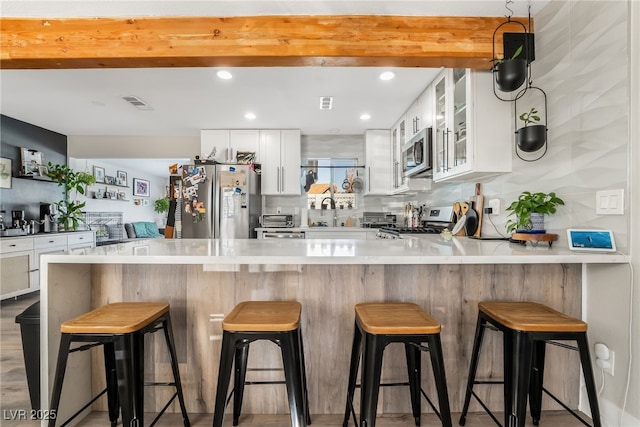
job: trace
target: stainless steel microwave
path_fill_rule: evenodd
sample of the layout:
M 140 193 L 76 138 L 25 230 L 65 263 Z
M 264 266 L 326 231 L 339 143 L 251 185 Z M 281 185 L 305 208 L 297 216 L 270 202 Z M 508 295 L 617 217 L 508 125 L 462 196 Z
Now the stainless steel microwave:
M 432 128 L 423 128 L 403 146 L 402 151 L 403 176 L 408 177 L 428 177 L 432 176 L 433 157 L 432 156 Z

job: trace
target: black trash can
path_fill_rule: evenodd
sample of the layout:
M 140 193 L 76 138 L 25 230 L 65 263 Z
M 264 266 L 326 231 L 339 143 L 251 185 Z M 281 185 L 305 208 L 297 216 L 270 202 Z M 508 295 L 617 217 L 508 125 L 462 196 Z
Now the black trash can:
M 40 402 L 40 300 L 27 308 L 20 314 L 16 316 L 15 322 L 20 324 L 23 352 L 28 386 L 32 408 L 35 412 L 41 409 Z

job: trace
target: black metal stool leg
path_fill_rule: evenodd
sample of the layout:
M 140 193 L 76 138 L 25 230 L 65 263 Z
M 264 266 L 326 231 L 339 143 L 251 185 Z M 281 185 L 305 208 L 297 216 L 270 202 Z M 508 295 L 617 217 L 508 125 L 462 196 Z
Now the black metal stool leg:
M 302 375 L 300 371 L 301 362 L 300 357 L 300 350 L 298 345 L 296 345 L 297 339 L 297 331 L 293 331 L 283 333 L 280 345 L 282 354 L 290 412 L 292 427 L 304 427 L 306 424 L 306 412 L 304 404 L 304 395 L 302 381 Z
M 532 364 L 529 394 L 529 402 L 532 419 L 534 426 L 538 426 L 541 416 L 541 407 L 543 388 L 544 369 L 545 361 L 545 353 L 546 343 L 542 340 L 536 340 L 533 344 Z
M 465 394 L 465 398 L 459 422 L 460 426 L 464 426 L 466 421 L 466 415 L 468 411 L 474 383 L 476 376 L 480 349 L 483 338 L 486 321 L 483 319 L 481 314 L 479 314 L 477 319 L 475 335 L 471 357 L 470 369 L 469 371 L 466 390 Z
M 588 339 L 586 333 L 577 334 L 576 339 L 578 346 L 585 383 L 594 427 L 602 427 L 601 419 L 594 378 L 589 349 Z
M 420 426 L 421 402 L 420 390 L 421 386 L 421 357 L 419 348 L 418 348 L 405 342 L 405 354 L 406 358 L 410 392 L 412 411 L 415 423 L 416 426 Z
M 133 375 L 132 347 L 132 343 L 129 335 L 122 335 L 117 337 L 114 342 L 114 350 L 116 366 L 119 399 L 121 408 L 122 420 L 122 425 L 126 427 L 131 425 L 134 415 L 134 410 L 132 406 L 134 390 L 133 385 L 135 381 Z
M 232 367 L 235 350 L 235 338 L 231 332 L 223 331 L 222 345 L 221 349 L 220 362 L 218 374 L 218 379 L 214 410 L 213 427 L 222 427 L 227 393 L 230 381 Z
M 50 408 L 51 413 L 57 413 L 58 411 L 62 388 L 64 379 L 71 340 L 71 335 L 62 333 L 59 348 L 57 364 L 52 393 Z M 50 427 L 55 427 L 57 417 L 50 417 L 48 425 Z
M 513 332 L 506 332 L 503 334 L 505 343 L 504 347 L 505 369 L 505 427 L 524 427 L 526 419 L 526 410 L 527 400 L 531 370 L 532 348 L 532 340 L 529 334 L 515 331 Z
M 382 364 L 384 345 L 384 340 L 377 335 L 365 333 L 364 338 L 365 345 L 363 353 L 363 361 L 361 377 L 361 397 L 360 418 L 359 422 L 361 427 L 375 427 L 376 417 L 376 413 L 379 391 Z
M 238 425 L 243 399 L 247 365 L 250 344 L 247 342 L 245 342 L 236 344 L 235 355 L 234 388 L 233 422 L 234 427 Z
M 118 388 L 115 357 L 115 352 L 113 343 L 104 343 L 103 348 L 105 369 L 106 385 L 107 389 L 108 409 L 109 419 L 112 427 L 116 427 L 119 413 Z
M 179 366 L 176 352 L 175 341 L 174 339 L 171 320 L 169 311 L 167 312 L 163 324 L 164 333 L 169 353 L 171 359 L 171 363 L 177 395 L 183 418 L 183 423 L 184 427 L 190 427 L 190 422 L 188 417 L 179 371 Z
M 439 408 L 442 427 L 451 427 L 452 425 L 451 415 L 448 394 L 443 356 L 441 343 L 440 334 L 429 335 L 428 340 L 430 357 L 433 370 L 433 374 L 439 401 Z
M 343 427 L 348 427 L 348 423 L 353 405 L 353 397 L 356 385 L 357 376 L 362 349 L 362 334 L 356 322 L 354 326 L 354 334 L 352 346 L 350 366 L 345 413 L 343 423 Z
M 302 335 L 300 327 L 297 331 L 297 338 L 299 349 L 300 356 L 301 366 L 300 366 L 303 384 L 304 401 L 305 415 L 307 425 L 311 425 L 312 421 L 310 416 L 308 392 L 306 370 L 306 364 L 304 354 L 304 347 Z

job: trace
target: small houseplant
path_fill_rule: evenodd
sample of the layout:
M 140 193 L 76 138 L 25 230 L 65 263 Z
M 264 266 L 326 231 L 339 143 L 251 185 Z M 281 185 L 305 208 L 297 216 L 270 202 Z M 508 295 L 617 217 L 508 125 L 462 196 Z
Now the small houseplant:
M 519 88 L 525 82 L 527 74 L 527 60 L 519 57 L 523 50 L 523 46 L 521 44 L 516 50 L 510 58 L 500 59 L 496 58 L 492 59 L 493 65 L 492 70 L 495 74 L 495 79 L 496 85 L 502 92 L 512 92 Z
M 530 110 L 519 115 L 519 119 L 524 123 L 524 127 L 520 128 L 516 131 L 516 143 L 521 150 L 525 152 L 534 152 L 543 147 L 546 141 L 546 133 L 547 129 L 545 124 L 539 124 L 541 119 L 536 108 L 532 107 Z
M 86 192 L 86 186 L 96 183 L 95 178 L 92 174 L 85 172 L 77 172 L 65 165 L 53 164 L 49 161 L 48 166 L 48 176 L 57 183 L 59 187 L 64 187 L 64 199 L 56 203 L 59 213 L 58 222 L 63 230 L 76 230 L 80 222 L 83 222 L 82 215 L 82 210 L 87 203 L 76 200 L 79 194 L 84 195 Z
M 554 192 L 546 193 L 541 192 L 533 193 L 526 191 L 521 193 L 516 201 L 513 202 L 505 209 L 512 212 L 508 216 L 515 215 L 517 220 L 507 220 L 506 226 L 507 232 L 511 233 L 515 231 L 539 230 L 544 228 L 544 224 L 543 219 L 541 226 L 532 219 L 532 215 L 535 216 L 547 214 L 555 214 L 558 205 L 565 205 L 564 201 L 560 198 Z
M 168 198 L 164 197 L 166 198 L 161 198 L 154 201 L 154 211 L 157 213 L 163 213 L 168 212 L 169 208 L 169 202 Z

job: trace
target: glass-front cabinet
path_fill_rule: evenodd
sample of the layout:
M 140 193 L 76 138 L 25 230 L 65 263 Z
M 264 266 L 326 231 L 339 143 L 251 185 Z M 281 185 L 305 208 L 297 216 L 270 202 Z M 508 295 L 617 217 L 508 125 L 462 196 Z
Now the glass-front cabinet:
M 511 130 L 511 118 L 509 104 L 498 100 L 492 93 L 491 71 L 474 71 L 467 69 L 444 69 L 433 82 L 434 98 L 434 160 L 434 181 L 463 180 L 511 171 L 512 163 Z
M 467 139 L 467 126 L 468 120 L 467 97 L 468 69 L 445 69 L 435 81 L 435 132 L 434 181 L 450 175 L 455 175 L 468 170 L 469 166 Z

